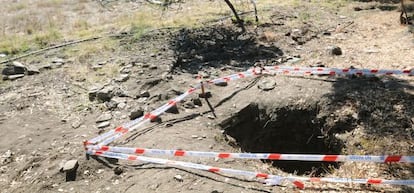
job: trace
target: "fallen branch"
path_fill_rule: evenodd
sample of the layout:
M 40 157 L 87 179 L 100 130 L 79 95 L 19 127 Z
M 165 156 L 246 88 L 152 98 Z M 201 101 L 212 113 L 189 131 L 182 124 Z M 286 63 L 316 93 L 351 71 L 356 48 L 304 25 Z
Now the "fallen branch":
M 94 37 L 80 40 L 69 42 L 62 44 L 61 44 L 54 46 L 45 48 L 24 54 L 20 56 L 15 57 L 4 61 L 1 61 L 0 64 L 4 64 L 10 62 L 23 58 L 33 55 L 39 54 L 46 51 L 63 47 L 67 46 L 84 42 L 89 41 L 95 40 L 103 38 L 102 36 L 98 37 Z

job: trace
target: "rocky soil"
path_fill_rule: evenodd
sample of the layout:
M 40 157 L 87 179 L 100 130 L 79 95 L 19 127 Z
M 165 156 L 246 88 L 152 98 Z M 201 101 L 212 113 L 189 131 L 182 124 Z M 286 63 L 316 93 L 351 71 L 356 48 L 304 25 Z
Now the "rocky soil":
M 76 55 L 70 55 L 66 48 L 53 49 L 41 54 L 10 62 L 3 66 L 0 93 L 0 185 L 2 192 L 258 192 L 414 192 L 413 187 L 405 186 L 309 183 L 304 191 L 296 189 L 289 184 L 278 186 L 266 186 L 252 179 L 210 173 L 196 170 L 143 163 L 136 163 L 100 158 L 87 159 L 81 143 L 160 106 L 199 82 L 199 78 L 210 79 L 246 70 L 252 66 L 277 65 L 409 69 L 414 67 L 414 37 L 407 26 L 401 26 L 398 21 L 399 11 L 381 9 L 382 4 L 358 2 L 334 9 L 318 7 L 311 3 L 303 3 L 297 6 L 278 6 L 267 10 L 260 25 L 247 25 L 248 32 L 243 34 L 228 20 L 210 23 L 198 28 L 159 29 L 149 32 L 137 39 L 126 34 L 111 38 L 116 41 L 115 49 L 79 59 Z M 255 78 L 248 78 L 222 85 L 206 88 L 213 95 L 207 101 L 196 94 L 177 104 L 177 112 L 162 115 L 161 120 L 116 141 L 114 145 L 133 147 L 203 151 L 238 152 L 321 153 L 374 155 L 414 155 L 414 86 L 412 77 L 336 77 L 314 76 L 301 77 L 287 76 L 263 76 Z M 267 162 L 256 160 L 184 158 L 169 158 L 221 167 L 288 175 L 320 176 L 358 178 L 414 179 L 413 164 L 346 163 L 330 164 L 291 162 Z M 74 171 L 76 175 L 67 175 L 68 171 Z M 208 104 L 214 107 L 214 115 Z M 91 41 L 80 44 L 95 44 Z

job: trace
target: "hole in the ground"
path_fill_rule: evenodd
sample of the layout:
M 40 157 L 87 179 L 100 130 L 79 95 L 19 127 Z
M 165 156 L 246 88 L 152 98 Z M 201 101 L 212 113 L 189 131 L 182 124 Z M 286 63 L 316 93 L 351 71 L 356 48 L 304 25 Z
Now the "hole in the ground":
M 323 134 L 322 128 L 325 122 L 323 118 L 318 118 L 318 110 L 317 105 L 305 107 L 287 107 L 274 109 L 266 107 L 259 107 L 258 104 L 252 103 L 237 113 L 233 117 L 222 122 L 220 126 L 224 129 L 226 134 L 234 138 L 243 151 L 248 152 L 268 153 L 315 154 L 339 154 L 344 146 L 342 141 L 335 138 L 333 133 Z M 339 167 L 338 163 L 294 161 L 273 161 L 273 165 L 286 172 L 298 174 L 305 174 L 315 176 L 319 176 L 330 172 L 334 169 Z

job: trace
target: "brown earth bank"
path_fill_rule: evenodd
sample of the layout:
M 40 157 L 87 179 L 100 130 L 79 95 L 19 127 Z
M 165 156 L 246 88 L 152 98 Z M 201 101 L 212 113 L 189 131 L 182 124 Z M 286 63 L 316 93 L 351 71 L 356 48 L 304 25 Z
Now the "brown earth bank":
M 414 64 L 412 27 L 399 25 L 398 4 L 392 2 L 308 1 L 258 2 L 260 21 L 256 25 L 250 12 L 243 14 L 248 32 L 244 33 L 233 23 L 225 5 L 217 1 L 206 2 L 192 1 L 172 5 L 155 18 L 166 21 L 186 11 L 199 10 L 201 5 L 220 6 L 219 11 L 202 20 L 196 11 L 191 12 L 198 18 L 194 25 L 164 26 L 150 23 L 129 25 L 123 29 L 111 25 L 114 18 L 120 17 L 122 21 L 145 20 L 144 14 L 129 18 L 122 14 L 158 12 L 160 8 L 142 1 L 79 1 L 76 6 L 68 1 L 46 1 L 50 4 L 31 1 L 21 4 L 17 1 L 3 7 L 2 35 L 5 39 L 0 44 L 0 50 L 16 32 L 27 33 L 27 24 L 15 25 L 11 18 L 44 9 L 59 10 L 65 23 L 78 22 L 70 27 L 56 23 L 58 35 L 56 39 L 34 38 L 37 43 L 28 49 L 17 46 L 10 52 L 3 51 L 4 60 L 38 49 L 63 43 L 61 36 L 68 38 L 66 42 L 79 38 L 100 36 L 97 39 L 46 51 L 5 64 L 2 71 L 4 80 L 0 82 L 0 186 L 3 192 L 267 192 L 414 192 L 413 186 L 368 185 L 329 183 L 305 183 L 306 189 L 300 190 L 287 183 L 277 186 L 267 186 L 252 178 L 212 173 L 192 169 L 95 157 L 87 158 L 82 142 L 117 127 L 146 112 L 154 110 L 199 82 L 198 76 L 206 80 L 243 71 L 255 66 L 287 65 L 292 66 L 318 66 L 348 68 L 412 69 Z M 414 95 L 413 78 L 408 76 L 350 77 L 264 75 L 230 82 L 226 85 L 205 87 L 212 97 L 207 100 L 198 96 L 199 91 L 178 104 L 176 112 L 163 114 L 159 123 L 150 123 L 110 144 L 117 146 L 162 149 L 225 152 L 253 152 L 374 155 L 414 155 Z M 400 179 L 414 179 L 414 168 L 411 164 L 353 163 L 331 163 L 284 161 L 272 162 L 261 160 L 198 158 L 184 157 L 176 158 L 160 157 L 220 167 L 261 172 L 287 176 Z M 69 176 L 61 170 L 69 160 L 77 160 L 76 176 Z M 250 10 L 250 2 L 235 2 L 237 8 Z M 39 27 L 45 17 L 54 22 L 54 16 L 39 16 Z M 74 35 L 85 22 L 82 34 Z M 21 35 L 24 40 L 31 41 L 31 35 Z

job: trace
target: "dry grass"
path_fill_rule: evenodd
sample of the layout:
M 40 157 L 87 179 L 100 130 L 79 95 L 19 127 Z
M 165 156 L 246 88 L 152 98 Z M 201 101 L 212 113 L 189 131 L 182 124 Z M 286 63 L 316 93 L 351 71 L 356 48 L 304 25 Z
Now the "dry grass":
M 14 55 L 31 50 L 41 48 L 65 39 L 76 39 L 83 38 L 110 33 L 128 30 L 133 32 L 138 39 L 146 30 L 165 27 L 199 27 L 206 21 L 232 15 L 229 9 L 224 2 L 220 0 L 210 1 L 189 1 L 183 4 L 174 4 L 168 8 L 164 8 L 146 4 L 141 4 L 137 7 L 132 7 L 133 3 L 114 3 L 109 5 L 108 9 L 100 7 L 95 1 L 75 0 L 46 0 L 42 1 L 26 0 L 21 0 L 23 1 L 2 3 L 4 6 L 0 8 L 0 17 L 5 18 L 0 24 L 1 29 L 0 38 L 0 53 L 5 53 L 10 55 Z M 302 0 L 264 0 L 257 3 L 260 16 L 266 17 L 266 12 L 260 11 L 276 6 L 299 6 L 304 3 Z M 319 1 L 312 1 L 312 3 L 327 7 L 344 6 L 349 0 L 336 0 L 332 1 L 324 0 Z M 234 1 L 235 7 L 241 12 L 253 11 L 253 7 L 249 0 Z M 311 18 L 310 13 L 299 13 L 300 18 L 305 21 Z M 244 16 L 246 20 L 253 20 L 253 14 Z

